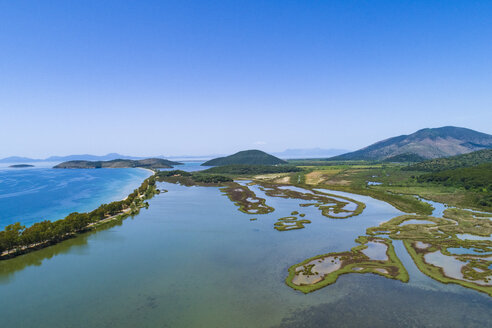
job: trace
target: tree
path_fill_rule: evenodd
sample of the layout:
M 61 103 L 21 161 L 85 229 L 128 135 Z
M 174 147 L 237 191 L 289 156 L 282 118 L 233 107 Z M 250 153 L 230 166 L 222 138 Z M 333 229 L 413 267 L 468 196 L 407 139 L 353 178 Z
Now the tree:
M 23 226 L 18 222 L 7 226 L 4 231 L 4 238 L 6 246 L 6 247 L 9 252 L 19 246 L 21 241 L 20 238 L 22 232 L 25 228 L 25 226 Z
M 0 255 L 4 253 L 3 252 L 7 250 L 6 241 L 5 243 L 5 238 L 4 234 L 5 235 L 4 231 L 0 231 Z

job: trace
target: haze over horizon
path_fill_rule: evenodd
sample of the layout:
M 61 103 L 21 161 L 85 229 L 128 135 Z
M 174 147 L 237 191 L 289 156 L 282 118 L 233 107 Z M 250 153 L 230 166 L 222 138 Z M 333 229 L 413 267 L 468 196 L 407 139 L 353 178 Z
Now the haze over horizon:
M 0 157 L 21 156 L 40 158 L 56 155 L 117 153 L 135 156 L 227 154 L 246 149 L 258 149 L 275 153 L 290 148 L 338 148 L 354 150 L 384 139 L 429 127 L 460 126 L 491 134 L 492 117 L 490 90 L 492 71 L 492 1 L 434 1 L 430 2 L 392 1 L 335 1 L 327 3 L 308 1 L 272 1 L 260 3 L 234 1 L 207 3 L 196 1 L 183 2 L 153 1 L 140 2 L 100 1 L 0 1 L 0 114 L 2 146 Z

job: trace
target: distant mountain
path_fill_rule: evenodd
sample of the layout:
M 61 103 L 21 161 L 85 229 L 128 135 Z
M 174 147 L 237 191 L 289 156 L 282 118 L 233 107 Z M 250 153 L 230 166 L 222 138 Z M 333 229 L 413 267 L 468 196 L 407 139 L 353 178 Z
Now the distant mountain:
M 267 165 L 286 164 L 287 162 L 280 159 L 276 157 L 259 150 L 248 150 L 242 151 L 229 156 L 216 158 L 206 162 L 201 165 L 206 166 L 218 166 L 239 164 L 258 165 Z
M 384 160 L 391 157 L 403 154 L 412 155 L 417 155 L 425 159 L 430 159 L 458 155 L 489 148 L 492 148 L 492 135 L 487 134 L 464 128 L 448 126 L 439 128 L 426 128 L 409 135 L 403 135 L 387 139 L 376 143 L 356 151 L 330 158 L 329 160 Z
M 341 149 L 333 149 L 311 148 L 306 149 L 286 149 L 286 151 L 273 153 L 271 154 L 280 158 L 289 159 L 301 158 L 305 159 L 310 158 L 325 158 L 335 156 L 349 152 L 349 150 Z
M 104 168 L 147 168 L 151 169 L 166 168 L 171 168 L 175 165 L 181 165 L 182 163 L 167 160 L 158 158 L 150 158 L 148 159 L 136 160 L 118 159 L 107 161 L 87 161 L 81 160 L 69 161 L 58 164 L 53 168 L 64 169 L 81 169 Z
M 461 155 L 444 158 L 440 158 L 434 159 L 411 165 L 404 168 L 405 170 L 428 171 L 434 172 L 453 169 L 476 166 L 481 164 L 492 163 L 492 149 L 486 149 L 465 154 Z
M 127 156 L 116 153 L 108 153 L 110 154 L 100 156 L 96 155 L 84 154 L 79 155 L 57 156 L 52 156 L 45 159 L 36 159 L 24 157 L 14 156 L 9 157 L 2 159 L 0 159 L 0 163 L 21 163 L 19 162 L 28 163 L 45 161 L 52 162 L 58 162 L 78 160 L 95 161 L 104 161 L 118 159 L 131 159 L 133 160 L 144 159 L 144 157 L 139 157 Z
M 76 160 L 97 161 L 106 161 L 118 159 L 126 159 L 135 160 L 144 159 L 144 157 L 127 156 L 116 153 L 108 153 L 110 154 L 100 156 L 96 155 L 84 154 L 79 155 L 59 156 L 53 156 L 49 157 L 44 161 L 50 161 L 54 162 L 61 161 L 72 161 Z
M 0 163 L 25 163 L 38 162 L 42 160 L 37 159 L 28 158 L 26 157 L 12 156 L 2 159 L 0 159 Z

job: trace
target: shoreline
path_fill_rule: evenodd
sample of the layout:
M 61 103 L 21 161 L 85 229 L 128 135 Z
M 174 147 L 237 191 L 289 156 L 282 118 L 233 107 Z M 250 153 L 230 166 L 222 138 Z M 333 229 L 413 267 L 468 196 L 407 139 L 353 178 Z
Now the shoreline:
M 141 185 L 142 181 L 152 176 L 155 172 L 151 169 L 136 167 L 127 169 L 141 169 L 149 172 L 149 176 L 137 177 L 132 177 L 133 174 L 129 174 L 128 180 L 122 187 L 114 188 L 103 194 L 98 197 L 90 198 L 86 205 L 81 204 L 81 205 L 67 213 L 63 211 L 50 211 L 54 213 L 45 216 L 51 216 L 51 220 L 55 221 L 63 219 L 71 213 L 76 212 L 81 213 L 93 211 L 103 204 L 119 201 L 123 201 L 127 199 L 129 194 Z M 4 230 L 6 226 L 19 222 L 27 227 L 29 227 L 47 219 L 39 219 L 32 222 L 28 222 L 24 223 L 19 221 L 14 221 L 11 223 L 5 224 L 5 226 L 0 226 L 0 231 Z M 127 194 L 120 191 L 128 188 Z M 135 188 L 129 188 L 131 186 L 135 183 Z M 52 169 L 47 167 L 41 169 Z M 13 217 L 9 219 L 17 220 Z M 92 200 L 94 200 L 92 204 Z
M 84 233 L 116 219 L 124 218 L 130 215 L 137 214 L 142 207 L 147 207 L 148 203 L 144 201 L 160 193 L 155 184 L 155 179 L 156 175 L 154 171 L 153 174 L 142 182 L 140 186 L 122 200 L 101 205 L 93 211 L 80 213 L 75 212 L 68 215 L 65 218 L 54 221 L 47 221 L 37 222 L 35 232 L 39 229 L 56 229 L 56 227 L 61 225 L 63 230 L 64 225 L 68 226 L 69 231 L 56 235 L 56 234 L 44 240 L 24 245 L 20 244 L 14 245 L 9 249 L 0 249 L 0 261 L 10 259 L 36 250 L 45 248 Z M 36 223 L 31 226 L 17 231 L 16 230 L 18 243 L 24 239 L 24 233 L 36 225 Z M 120 207 L 119 211 L 115 213 L 107 212 L 116 207 Z M 92 213 L 96 217 L 87 221 Z M 42 226 L 44 222 L 48 222 L 49 227 Z M 108 217 L 96 218 L 101 215 L 105 216 L 109 215 Z M 20 227 L 20 223 L 18 222 L 13 224 Z M 131 203 L 125 202 L 131 197 Z M 0 233 L 5 232 L 4 228 Z

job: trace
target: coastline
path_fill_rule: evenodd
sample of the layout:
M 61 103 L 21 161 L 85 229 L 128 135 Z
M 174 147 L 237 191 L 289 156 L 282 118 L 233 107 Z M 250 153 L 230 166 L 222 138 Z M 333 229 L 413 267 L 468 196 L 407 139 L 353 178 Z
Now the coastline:
M 141 185 L 142 181 L 154 174 L 151 170 L 132 170 L 128 169 L 108 170 L 56 170 L 49 167 L 0 171 L 0 178 L 3 182 L 0 186 L 0 207 L 2 215 L 0 217 L 0 231 L 4 230 L 6 226 L 18 222 L 27 227 L 44 220 L 55 221 L 61 219 L 74 212 L 89 212 L 97 208 L 102 204 L 123 200 L 132 192 Z
M 151 198 L 160 192 L 155 185 L 155 180 L 156 174 L 152 171 L 153 174 L 142 182 L 140 186 L 122 200 L 118 201 L 114 201 L 108 204 L 102 204 L 97 208 L 91 212 L 77 213 L 72 213 L 60 220 L 39 222 L 30 227 L 22 229 L 17 229 L 16 244 L 12 244 L 9 248 L 0 249 L 0 261 L 16 257 L 23 254 L 50 246 L 84 233 L 116 219 L 122 219 L 130 215 L 134 215 L 139 213 L 141 207 L 148 207 L 148 203 L 144 201 Z M 45 234 L 51 232 L 53 235 L 42 240 L 26 244 L 26 240 L 30 240 L 29 237 L 24 237 L 26 231 L 34 230 L 34 234 L 39 233 L 39 229 L 45 230 Z M 114 208 L 119 208 L 118 212 L 114 212 Z M 17 225 L 21 227 L 20 222 L 13 225 Z M 0 230 L 0 237 L 4 230 Z M 47 222 L 48 227 L 42 224 Z M 61 230 L 56 227 L 61 226 Z M 94 216 L 89 218 L 92 214 Z

